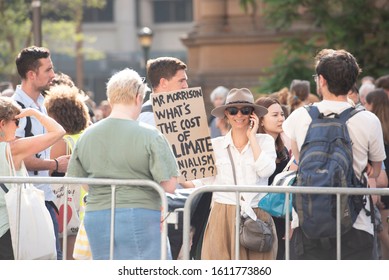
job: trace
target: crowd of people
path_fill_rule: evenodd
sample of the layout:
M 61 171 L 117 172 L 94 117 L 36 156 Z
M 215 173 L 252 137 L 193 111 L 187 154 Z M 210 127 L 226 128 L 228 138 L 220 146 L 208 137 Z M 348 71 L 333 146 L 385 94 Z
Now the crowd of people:
M 359 180 L 367 173 L 369 187 L 388 188 L 389 118 L 389 74 L 378 78 L 364 77 L 359 80 L 361 70 L 353 55 L 344 50 L 323 49 L 315 58 L 315 93 L 311 90 L 309 81 L 295 78 L 289 87 L 256 99 L 250 89 L 219 86 L 209 93 L 213 107 L 208 122 L 217 171 L 215 176 L 179 183 L 180 171 L 167 139 L 156 127 L 151 101 L 146 99 L 148 92 L 157 93 L 172 92 L 188 88 L 187 65 L 179 59 L 171 57 L 161 57 L 148 60 L 146 80 L 132 69 L 124 69 L 109 77 L 106 90 L 107 98 L 97 106 L 93 100 L 93 93 L 80 90 L 65 73 L 55 73 L 48 48 L 31 46 L 21 50 L 16 59 L 16 65 L 21 81 L 13 93 L 0 96 L 0 176 L 61 176 L 90 178 L 143 179 L 155 181 L 168 193 L 173 194 L 179 189 L 200 187 L 208 185 L 271 185 L 275 177 L 288 166 L 299 174 L 300 153 L 312 121 L 307 105 L 315 106 L 322 116 L 337 115 L 350 108 L 361 109 L 346 124 L 351 141 L 353 158 L 351 164 Z M 245 260 L 285 260 L 285 239 L 290 238 L 290 259 L 334 259 L 336 251 L 336 238 L 313 239 L 303 231 L 300 213 L 293 211 L 290 236 L 285 236 L 285 218 L 272 216 L 257 206 L 266 193 L 241 193 L 241 200 L 237 203 L 235 193 L 215 192 L 195 207 L 202 208 L 203 218 L 192 223 L 198 259 L 209 260 L 234 259 L 236 255 L 235 240 L 235 213 L 238 206 L 247 217 L 270 223 L 274 237 L 268 252 L 254 251 L 243 246 L 239 246 L 239 258 Z M 161 255 L 160 223 L 161 219 L 159 196 L 153 189 L 143 186 L 124 186 L 116 190 L 114 259 L 159 259 Z M 342 235 L 342 259 L 389 259 L 389 196 L 378 196 L 368 200 L 353 222 L 352 229 Z M 93 260 L 110 258 L 111 186 L 89 185 L 85 213 L 82 219 Z M 57 244 L 57 259 L 63 259 L 60 233 L 67 234 L 69 239 L 66 259 L 72 258 L 77 232 L 69 233 L 59 221 L 56 186 L 41 184 L 34 186 L 44 192 L 46 207 L 52 218 Z M 14 259 L 10 228 L 3 192 L 0 196 L 0 259 Z M 183 239 L 176 242 L 171 238 L 167 243 L 168 259 L 177 259 Z M 374 223 L 370 217 L 374 208 L 376 214 Z M 16 173 L 10 174 L 12 164 Z

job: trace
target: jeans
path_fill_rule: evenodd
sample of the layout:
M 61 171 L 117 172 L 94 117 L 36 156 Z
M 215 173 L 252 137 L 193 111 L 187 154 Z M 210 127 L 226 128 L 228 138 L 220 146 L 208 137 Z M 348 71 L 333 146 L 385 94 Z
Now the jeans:
M 54 207 L 52 202 L 46 201 L 45 204 L 49 212 L 53 222 L 54 229 L 56 241 L 57 259 L 58 260 L 62 260 L 63 258 L 61 246 L 59 236 L 59 226 L 57 216 L 57 212 L 55 207 Z
M 139 208 L 117 208 L 115 212 L 114 259 L 117 260 L 155 260 L 160 259 L 161 253 L 161 230 L 160 226 L 161 220 L 161 211 Z M 86 211 L 84 219 L 84 223 L 94 260 L 107 260 L 110 256 L 110 233 L 111 213 L 110 209 L 95 211 Z M 169 249 L 168 254 L 171 260 L 171 254 Z

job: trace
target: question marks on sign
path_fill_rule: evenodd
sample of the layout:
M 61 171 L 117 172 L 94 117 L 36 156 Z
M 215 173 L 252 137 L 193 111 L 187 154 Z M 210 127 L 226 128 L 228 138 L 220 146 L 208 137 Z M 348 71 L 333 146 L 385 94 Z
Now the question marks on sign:
M 201 169 L 200 167 L 200 173 L 201 171 L 204 179 L 205 176 L 205 170 L 206 170 L 203 166 Z
M 197 177 L 197 169 L 195 168 L 194 167 L 191 171 L 191 173 L 195 176 L 195 180 Z
M 211 172 L 212 177 L 214 174 L 214 168 L 215 170 L 214 166 L 209 166 L 208 169 L 208 171 L 212 171 Z
M 181 172 L 185 179 L 186 182 L 187 180 L 187 172 L 188 171 L 184 170 Z
M 185 180 L 186 181 L 194 179 L 198 179 L 198 174 L 200 178 L 205 178 L 205 176 L 207 172 L 207 177 L 210 176 L 214 176 L 215 174 L 215 167 L 213 166 L 207 166 L 209 167 L 193 168 L 190 170 L 191 175 L 188 176 L 188 172 L 190 172 L 186 170 L 182 170 L 180 175 L 184 176 Z M 210 174 L 206 171 L 208 171 L 212 174 Z M 193 177 L 191 176 L 192 174 L 193 176 Z

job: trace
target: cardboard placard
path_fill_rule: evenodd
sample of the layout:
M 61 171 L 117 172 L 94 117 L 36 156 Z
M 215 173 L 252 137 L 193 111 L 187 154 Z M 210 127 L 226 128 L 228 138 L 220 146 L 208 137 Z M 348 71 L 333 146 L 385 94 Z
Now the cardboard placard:
M 179 178 L 179 182 L 183 182 L 195 179 L 197 179 L 216 175 L 215 159 L 207 120 L 202 91 L 200 87 L 196 87 L 167 93 L 151 94 L 151 98 L 156 126 L 165 136 L 171 145 L 172 149 L 177 161 L 181 174 Z

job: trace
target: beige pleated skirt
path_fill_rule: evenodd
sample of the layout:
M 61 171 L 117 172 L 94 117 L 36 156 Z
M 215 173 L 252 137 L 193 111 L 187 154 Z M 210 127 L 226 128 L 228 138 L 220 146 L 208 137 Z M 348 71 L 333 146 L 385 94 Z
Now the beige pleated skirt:
M 206 260 L 231 260 L 235 259 L 235 216 L 236 206 L 232 205 L 217 203 L 215 202 L 211 210 L 205 231 L 203 241 L 201 255 L 201 259 Z M 240 260 L 275 260 L 277 256 L 278 244 L 276 229 L 273 221 L 273 230 L 274 236 L 272 249 L 268 252 L 262 253 L 248 250 L 241 245 L 239 249 Z M 258 208 L 253 208 L 254 211 L 259 219 L 266 221 L 273 218 L 268 213 Z

